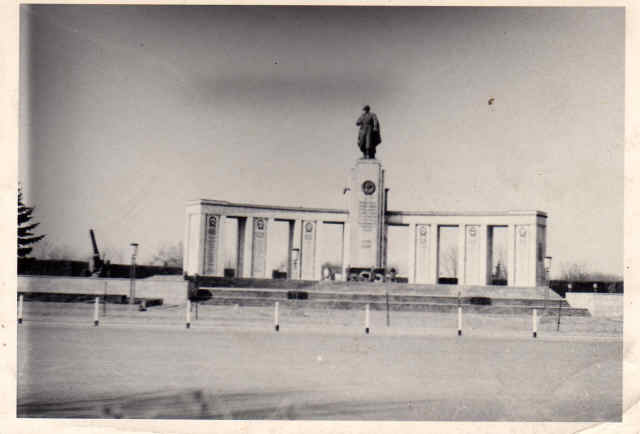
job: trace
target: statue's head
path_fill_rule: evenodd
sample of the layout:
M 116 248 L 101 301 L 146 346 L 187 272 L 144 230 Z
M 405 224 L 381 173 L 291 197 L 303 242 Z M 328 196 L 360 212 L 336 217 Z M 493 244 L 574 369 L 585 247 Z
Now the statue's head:
M 368 113 L 370 111 L 370 107 L 369 105 L 365 105 L 362 110 L 364 111 L 362 112 Z

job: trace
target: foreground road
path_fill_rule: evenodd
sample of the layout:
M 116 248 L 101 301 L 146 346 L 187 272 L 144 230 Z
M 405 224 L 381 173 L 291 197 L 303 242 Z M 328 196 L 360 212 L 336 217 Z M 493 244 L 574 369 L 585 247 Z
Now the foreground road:
M 18 417 L 230 418 L 235 419 L 351 419 L 440 420 L 587 421 L 620 420 L 622 405 L 622 342 L 612 339 L 533 339 L 502 337 L 386 335 L 369 336 L 331 333 L 232 329 L 105 326 L 95 327 L 79 323 L 60 324 L 38 322 L 22 324 L 18 333 L 19 376 L 18 381 Z

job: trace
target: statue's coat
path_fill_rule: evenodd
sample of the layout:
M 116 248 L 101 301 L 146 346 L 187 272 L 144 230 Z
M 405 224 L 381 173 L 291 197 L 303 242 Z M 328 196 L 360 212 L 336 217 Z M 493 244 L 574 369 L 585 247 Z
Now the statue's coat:
M 358 137 L 358 146 L 366 158 L 375 158 L 375 147 L 381 143 L 380 125 L 375 113 L 371 112 L 367 112 L 360 116 L 355 124 L 360 127 Z

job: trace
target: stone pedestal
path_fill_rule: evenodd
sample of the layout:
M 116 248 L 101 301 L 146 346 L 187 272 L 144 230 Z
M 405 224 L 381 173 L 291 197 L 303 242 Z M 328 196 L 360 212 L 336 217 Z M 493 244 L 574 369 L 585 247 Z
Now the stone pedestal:
M 351 189 L 349 208 L 350 238 L 350 249 L 349 266 L 358 268 L 362 267 L 366 268 L 383 266 L 384 236 L 383 228 L 384 224 L 384 173 L 381 163 L 374 159 L 362 159 L 357 161 L 355 166 L 351 171 L 350 189 Z

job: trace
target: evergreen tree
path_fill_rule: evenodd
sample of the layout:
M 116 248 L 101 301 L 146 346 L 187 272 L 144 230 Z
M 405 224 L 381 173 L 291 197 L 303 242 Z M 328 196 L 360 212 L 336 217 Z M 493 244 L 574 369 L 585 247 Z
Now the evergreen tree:
M 20 186 L 18 189 L 18 218 L 17 241 L 17 254 L 19 258 L 25 257 L 33 250 L 31 246 L 45 237 L 45 235 L 34 236 L 33 231 L 40 223 L 30 223 L 32 218 L 32 214 L 35 208 L 27 206 L 22 202 L 22 190 Z

